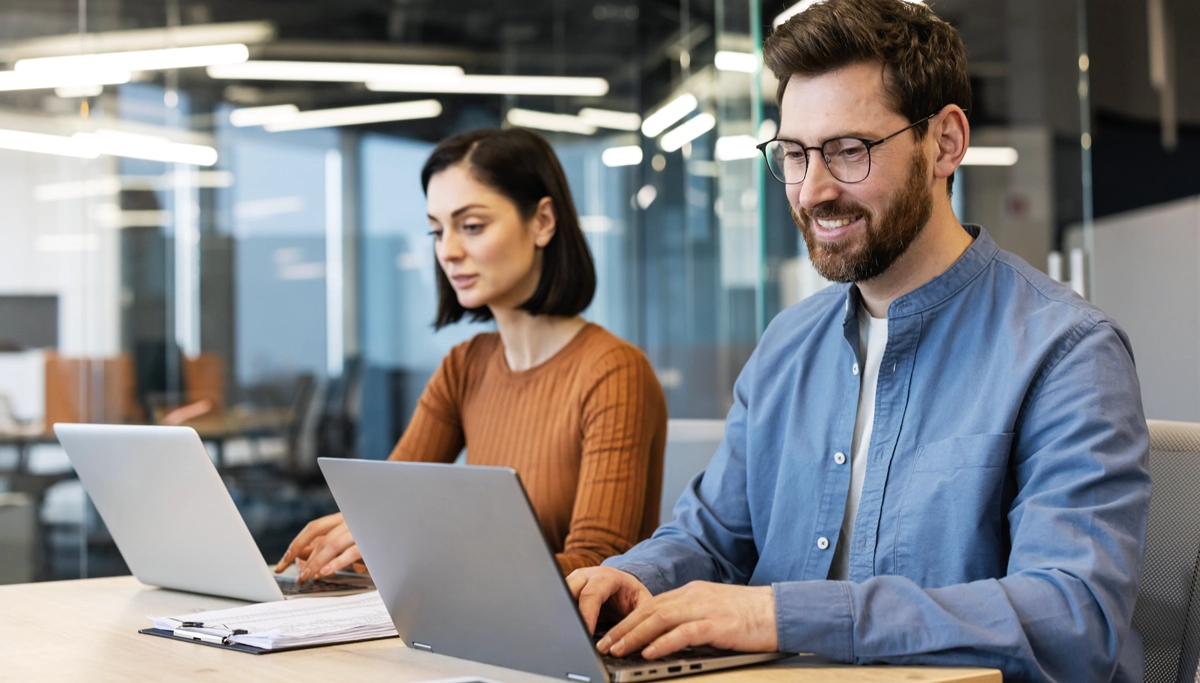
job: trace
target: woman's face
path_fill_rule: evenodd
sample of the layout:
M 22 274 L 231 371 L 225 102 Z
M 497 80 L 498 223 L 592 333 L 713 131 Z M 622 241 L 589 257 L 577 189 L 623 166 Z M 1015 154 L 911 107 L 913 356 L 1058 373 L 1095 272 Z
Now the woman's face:
M 435 253 L 439 264 L 455 291 L 460 305 L 468 309 L 486 306 L 493 309 L 515 308 L 530 298 L 536 289 L 541 271 L 542 249 L 554 235 L 555 221 L 551 200 L 547 197 L 542 199 L 535 214 L 529 220 L 523 219 L 512 201 L 474 178 L 464 162 L 431 176 L 426 192 L 428 218 L 435 241 Z

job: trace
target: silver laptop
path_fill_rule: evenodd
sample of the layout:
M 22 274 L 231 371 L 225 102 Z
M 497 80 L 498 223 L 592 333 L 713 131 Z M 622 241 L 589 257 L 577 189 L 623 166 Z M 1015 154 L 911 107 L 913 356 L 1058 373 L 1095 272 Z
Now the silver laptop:
M 686 651 L 673 659 L 648 661 L 637 657 L 618 659 L 601 656 L 596 650 L 558 566 L 547 545 L 516 473 L 508 468 L 479 467 L 320 458 L 318 462 L 373 577 L 400 636 L 409 647 L 584 683 L 645 681 L 772 660 L 787 656 L 779 653 L 749 654 L 708 649 Z
M 374 588 L 369 577 L 350 576 L 297 586 L 293 578 L 276 577 L 266 563 L 196 432 L 192 428 L 112 425 L 55 424 L 55 432 L 129 568 L 142 583 L 159 587 L 260 602 L 303 596 L 348 594 Z

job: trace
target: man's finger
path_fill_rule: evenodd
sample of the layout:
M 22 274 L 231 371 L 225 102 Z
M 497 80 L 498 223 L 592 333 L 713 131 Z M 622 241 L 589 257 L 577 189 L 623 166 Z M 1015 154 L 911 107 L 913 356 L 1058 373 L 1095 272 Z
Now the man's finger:
M 629 648 L 621 650 L 613 649 L 614 645 L 622 641 L 632 631 L 653 615 L 663 600 L 657 598 L 653 598 L 643 602 L 635 609 L 627 615 L 617 624 L 610 629 L 597 645 L 598 650 L 603 654 L 609 654 L 620 657 L 633 650 Z
M 631 614 L 618 626 L 627 626 L 621 633 L 615 634 L 611 631 L 607 634 L 613 638 L 609 650 L 613 656 L 622 657 L 641 650 L 664 633 L 677 626 L 681 621 L 677 618 L 672 618 L 677 610 L 670 610 L 669 602 L 655 601 L 653 608 L 649 608 L 639 615 L 640 609 Z M 632 623 L 636 616 L 636 623 Z
M 707 620 L 685 622 L 661 635 L 642 650 L 642 656 L 647 659 L 663 658 L 687 647 L 707 644 L 711 641 L 712 623 Z
M 616 586 L 610 581 L 606 581 L 601 577 L 593 577 L 589 579 L 584 579 L 577 593 L 579 610 L 588 628 L 589 634 L 594 634 L 600 612 L 604 604 L 615 592 Z
M 361 559 L 361 555 L 356 545 L 352 545 L 331 561 L 324 565 L 320 570 L 320 575 L 325 576 L 331 575 L 358 560 Z

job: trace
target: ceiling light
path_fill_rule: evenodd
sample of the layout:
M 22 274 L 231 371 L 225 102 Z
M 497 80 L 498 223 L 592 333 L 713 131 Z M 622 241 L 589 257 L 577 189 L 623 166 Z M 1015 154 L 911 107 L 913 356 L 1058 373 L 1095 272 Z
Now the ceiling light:
M 756 73 L 758 69 L 758 58 L 755 54 L 750 53 L 727 51 L 719 51 L 715 54 L 714 63 L 717 69 L 723 71 L 729 71 L 749 73 Z
M 666 129 L 692 112 L 698 107 L 698 101 L 693 94 L 685 94 L 676 98 L 645 118 L 641 127 L 643 134 L 649 137 L 656 137 Z
M 1012 166 L 1017 163 L 1019 156 L 1017 150 L 1011 147 L 983 147 L 969 146 L 960 165 L 973 166 Z
M 729 161 L 754 158 L 760 154 L 756 147 L 757 141 L 753 136 L 747 135 L 737 135 L 719 137 L 715 145 L 714 156 L 718 161 Z
M 210 77 L 220 79 L 327 82 L 410 81 L 426 82 L 462 78 L 463 70 L 456 66 L 441 66 L 373 63 L 281 61 L 257 61 L 211 66 L 206 70 Z
M 516 126 L 552 131 L 575 133 L 589 135 L 596 133 L 596 127 L 583 121 L 579 116 L 556 114 L 515 108 L 509 110 L 506 119 L 509 124 Z
M 95 153 L 170 163 L 179 163 L 203 166 L 210 166 L 216 163 L 218 156 L 216 149 L 207 146 L 173 142 L 163 137 L 130 133 L 111 130 L 101 130 L 94 133 L 77 133 L 70 138 Z
M 58 72 L 45 74 L 10 71 L 0 72 L 0 91 L 6 91 L 77 87 L 127 83 L 132 75 L 128 71 L 114 70 L 104 70 L 88 68 L 69 72 Z
M 371 91 L 390 92 L 531 95 L 601 96 L 607 94 L 609 87 L 608 81 L 602 78 L 523 76 L 467 75 L 458 78 L 433 81 L 414 79 L 379 81 L 368 81 L 365 86 Z
M 619 130 L 632 131 L 637 131 L 641 124 L 641 118 L 639 114 L 590 108 L 582 108 L 578 114 L 579 118 L 585 122 L 597 127 Z
M 773 19 L 773 26 L 777 27 L 795 15 L 803 11 L 816 4 L 823 2 L 825 0 L 801 0 L 801 1 L 789 7 Z M 923 2 L 923 0 L 905 0 L 906 2 L 919 3 Z
M 248 48 L 243 44 L 227 44 L 150 50 L 35 58 L 20 60 L 14 66 L 14 70 L 21 73 L 56 74 L 76 73 L 82 69 L 91 70 L 147 71 L 198 67 L 245 62 L 249 55 Z
M 653 185 L 647 184 L 638 190 L 635 196 L 636 203 L 641 209 L 645 210 L 654 202 L 657 197 L 657 190 Z
M 662 149 L 667 152 L 673 152 L 712 129 L 715 125 L 715 119 L 711 114 L 701 113 L 662 136 L 661 143 Z
M 293 104 L 277 105 L 234 109 L 230 112 L 229 119 L 231 125 L 238 127 L 259 126 L 276 122 L 285 121 L 293 117 L 299 112 L 299 108 Z
M 103 86 L 98 84 L 91 85 L 71 86 L 63 86 L 55 88 L 55 95 L 60 98 L 65 99 L 85 98 L 99 96 L 103 91 Z
M 38 185 L 33 188 L 33 197 L 35 201 L 44 202 L 84 198 L 89 197 L 117 195 L 121 189 L 121 181 L 119 177 L 111 176 L 80 181 Z
M 438 101 L 429 99 L 413 101 L 318 110 L 302 111 L 285 120 L 264 125 L 267 131 L 274 132 L 355 125 L 383 122 L 433 118 L 441 114 L 442 106 Z
M 6 130 L 0 130 L 0 149 L 5 149 L 83 158 L 95 158 L 100 154 L 93 149 L 86 147 L 70 137 L 20 131 Z
M 197 24 L 159 28 L 62 34 L 23 40 L 10 46 L 3 60 L 10 63 L 28 58 L 52 56 L 151 50 L 185 47 L 241 43 L 248 44 L 267 42 L 275 38 L 275 27 L 268 20 L 209 24 Z
M 640 164 L 643 158 L 643 153 L 640 146 L 622 146 L 609 148 L 604 150 L 601 157 L 602 161 L 606 166 L 611 167 L 631 166 Z
M 579 217 L 580 227 L 584 233 L 599 234 L 604 234 L 612 231 L 614 222 L 611 218 L 603 215 L 584 215 Z

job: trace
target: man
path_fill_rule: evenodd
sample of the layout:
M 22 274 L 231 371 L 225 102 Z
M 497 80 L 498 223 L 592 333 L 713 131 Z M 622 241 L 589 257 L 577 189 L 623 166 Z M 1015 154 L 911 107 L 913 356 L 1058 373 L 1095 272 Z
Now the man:
M 815 268 L 839 283 L 776 316 L 736 383 L 724 440 L 706 471 L 692 482 L 675 508 L 675 520 L 627 553 L 567 579 L 590 628 L 603 610 L 622 619 L 598 644 L 602 652 L 659 658 L 685 646 L 707 644 L 747 651 L 809 652 L 840 661 L 1000 667 L 1008 680 L 1141 680 L 1142 645 L 1130 625 L 1141 571 L 1149 497 L 1148 436 L 1128 339 L 1102 312 L 995 244 L 981 227 L 959 225 L 949 201 L 953 173 L 967 151 L 970 92 L 964 49 L 956 32 L 924 6 L 895 0 L 830 0 L 799 13 L 765 42 L 765 62 L 780 80 L 781 124 L 777 139 L 763 147 L 772 175 L 782 182 Z

